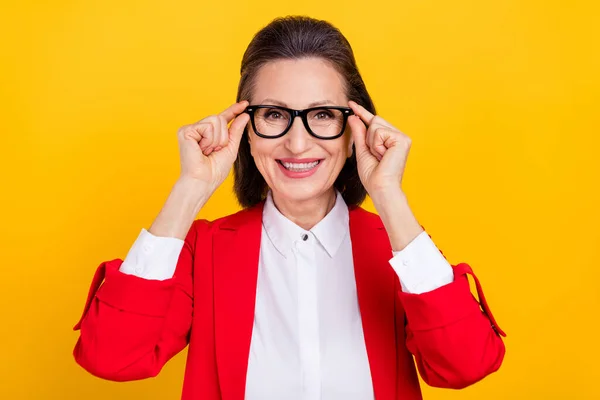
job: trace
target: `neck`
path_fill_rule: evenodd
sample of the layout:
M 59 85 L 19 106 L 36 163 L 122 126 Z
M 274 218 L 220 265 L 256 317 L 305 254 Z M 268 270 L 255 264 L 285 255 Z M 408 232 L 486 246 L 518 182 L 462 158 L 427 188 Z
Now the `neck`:
M 336 192 L 333 187 L 328 191 L 324 192 L 322 195 L 306 200 L 292 200 L 280 198 L 276 193 L 272 192 L 273 201 L 277 209 L 287 218 L 305 230 L 309 230 L 313 227 L 327 215 L 335 205 L 336 199 Z

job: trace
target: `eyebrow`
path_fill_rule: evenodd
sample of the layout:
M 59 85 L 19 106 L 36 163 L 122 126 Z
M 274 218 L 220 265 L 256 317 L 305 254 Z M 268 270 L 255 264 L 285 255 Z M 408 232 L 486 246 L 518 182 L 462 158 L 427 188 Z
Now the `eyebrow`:
M 270 98 L 266 98 L 260 103 L 263 104 L 271 104 L 280 106 L 284 107 L 288 107 L 288 105 L 284 102 L 274 99 Z M 318 101 L 308 104 L 307 108 L 329 104 L 335 104 L 333 101 L 329 100 L 321 100 L 323 101 Z

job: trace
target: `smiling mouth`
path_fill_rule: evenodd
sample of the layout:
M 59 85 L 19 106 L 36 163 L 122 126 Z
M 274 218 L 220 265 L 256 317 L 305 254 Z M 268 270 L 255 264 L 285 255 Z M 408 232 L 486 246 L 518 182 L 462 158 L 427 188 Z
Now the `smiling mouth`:
M 311 170 L 317 166 L 318 165 L 319 165 L 322 160 L 317 160 L 312 162 L 302 163 L 296 163 L 286 162 L 279 160 L 277 160 L 278 163 L 282 165 L 285 169 L 294 172 L 306 172 Z

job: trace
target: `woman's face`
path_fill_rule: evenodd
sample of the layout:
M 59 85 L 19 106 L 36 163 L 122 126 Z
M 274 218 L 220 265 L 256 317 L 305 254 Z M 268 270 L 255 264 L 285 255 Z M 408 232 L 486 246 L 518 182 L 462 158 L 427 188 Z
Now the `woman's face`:
M 351 133 L 347 125 L 343 135 L 337 139 L 329 140 L 318 139 L 309 134 L 303 124 L 301 118 L 296 117 L 290 129 L 284 136 L 275 139 L 258 137 L 254 132 L 250 123 L 248 127 L 248 136 L 255 164 L 276 198 L 292 202 L 313 199 L 328 193 L 331 189 L 346 160 L 352 153 Z M 250 105 L 278 105 L 294 109 L 304 109 L 320 105 L 348 107 L 342 76 L 327 62 L 318 58 L 306 58 L 298 60 L 280 60 L 266 64 L 258 71 Z

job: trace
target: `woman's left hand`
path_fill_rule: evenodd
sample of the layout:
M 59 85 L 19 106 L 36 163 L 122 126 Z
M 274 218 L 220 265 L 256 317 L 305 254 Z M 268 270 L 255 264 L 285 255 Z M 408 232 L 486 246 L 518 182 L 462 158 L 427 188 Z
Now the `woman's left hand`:
M 411 139 L 392 125 L 379 116 L 373 114 L 357 103 L 350 100 L 349 104 L 355 115 L 349 117 L 348 121 L 352 134 L 355 147 L 359 176 L 365 188 L 371 197 L 388 190 L 396 190 L 400 189 L 407 158 L 411 145 Z

